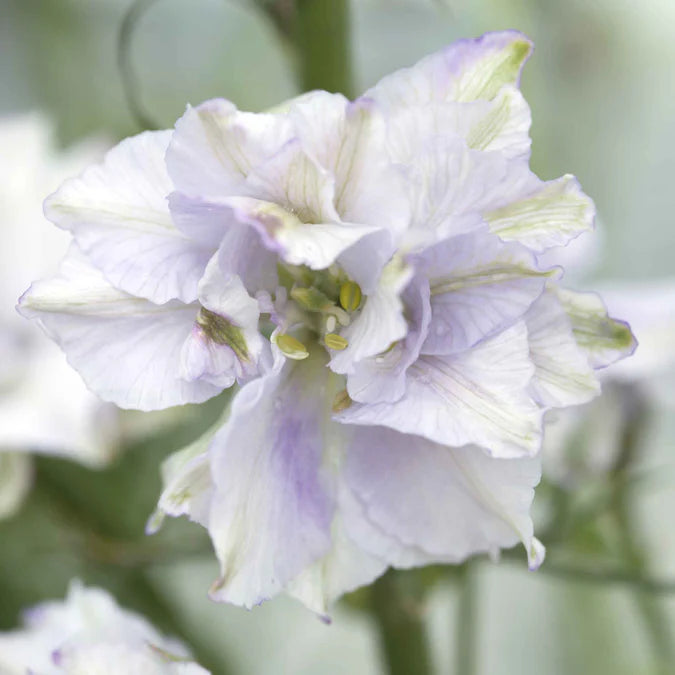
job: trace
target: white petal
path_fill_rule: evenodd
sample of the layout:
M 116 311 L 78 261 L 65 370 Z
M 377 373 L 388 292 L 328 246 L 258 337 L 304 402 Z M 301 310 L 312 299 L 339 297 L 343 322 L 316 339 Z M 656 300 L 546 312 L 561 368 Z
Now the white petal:
M 517 31 L 490 32 L 477 39 L 459 40 L 448 47 L 423 59 L 412 67 L 400 70 L 386 77 L 365 94 L 387 108 L 393 108 L 410 105 L 424 105 L 435 102 L 450 101 L 472 101 L 478 99 L 491 100 L 504 84 L 517 84 L 522 67 L 532 51 L 532 44 L 527 37 Z
M 378 285 L 374 292 L 368 296 L 359 314 L 348 327 L 342 330 L 341 334 L 349 343 L 346 349 L 334 353 L 330 363 L 331 369 L 337 373 L 353 373 L 357 362 L 385 351 L 393 343 L 404 338 L 408 330 L 404 315 L 401 294 L 412 278 L 412 269 L 397 259 L 393 259 L 384 269 Z
M 68 180 L 45 203 L 45 214 L 57 225 L 72 232 L 79 246 L 113 285 L 127 292 L 161 304 L 175 298 L 188 302 L 195 300 L 197 283 L 214 249 L 191 240 L 173 225 L 165 198 L 173 189 L 164 164 L 164 156 L 172 132 L 147 132 L 123 141 L 108 153 L 103 164 L 90 167 L 78 178 Z
M 299 600 L 311 610 L 324 617 L 328 617 L 332 604 L 344 594 L 370 583 L 384 572 L 387 566 L 386 562 L 368 553 L 357 545 L 347 534 L 341 515 L 337 515 L 332 526 L 332 548 L 328 554 L 307 568 L 288 585 L 287 592 Z
M 535 366 L 535 374 L 531 384 L 535 399 L 542 405 L 560 407 L 581 404 L 589 401 L 600 393 L 600 384 L 584 353 L 579 347 L 572 332 L 572 327 L 569 319 L 556 297 L 551 293 L 544 293 L 532 306 L 525 316 L 528 332 L 531 358 Z
M 218 198 L 234 194 L 240 194 L 245 178 L 252 169 L 273 155 L 290 139 L 291 127 L 285 116 L 239 112 L 233 104 L 223 99 L 212 99 L 194 108 L 190 107 L 178 121 L 166 156 L 167 168 L 177 190 L 193 197 Z
M 536 454 L 541 443 L 541 412 L 526 392 L 535 369 L 530 361 L 525 325 L 521 322 L 471 349 L 452 356 L 423 356 L 407 370 L 408 378 L 405 396 L 396 403 L 354 404 L 336 416 L 339 421 L 364 425 L 384 425 L 405 433 L 416 434 L 445 445 L 460 446 L 474 443 L 486 449 L 495 457 L 516 457 Z
M 416 187 L 416 198 L 410 229 L 407 233 L 404 247 L 410 250 L 426 246 L 440 240 L 475 230 L 484 226 L 482 211 L 494 200 L 494 193 L 502 185 L 508 166 L 504 158 L 495 153 L 485 153 L 469 149 L 461 138 L 449 136 L 441 139 L 433 139 L 420 151 L 411 163 L 411 177 Z
M 173 193 L 169 199 L 172 216 L 178 227 L 200 240 L 218 249 L 221 268 L 225 274 L 239 276 L 249 292 L 254 293 L 262 289 L 272 292 L 278 286 L 276 266 L 277 258 L 274 252 L 267 247 L 258 231 L 249 225 L 238 220 L 234 209 L 226 204 L 186 196 L 179 193 Z
M 329 374 L 322 359 L 313 356 L 303 361 L 286 361 L 278 355 L 275 371 L 244 386 L 233 399 L 228 420 L 210 445 L 211 467 L 215 488 L 209 522 L 209 529 L 221 566 L 221 577 L 212 590 L 212 598 L 249 607 L 275 595 L 304 569 L 325 555 L 331 547 L 330 531 L 333 514 L 332 479 L 324 457 L 329 440 L 327 427 L 338 428 L 330 422 L 326 407 L 332 404 L 332 392 L 327 391 Z
M 207 452 L 208 446 L 220 425 L 215 425 L 208 432 L 186 447 L 170 455 L 162 464 L 161 470 L 163 487 L 155 513 L 150 518 L 146 527 L 146 534 L 155 534 L 161 526 L 165 515 L 176 517 L 184 515 L 207 528 L 212 494 L 213 493 L 209 459 Z
M 243 193 L 263 201 L 272 202 L 293 213 L 304 223 L 319 223 L 336 222 L 340 219 L 333 205 L 335 193 L 335 180 L 329 172 L 320 166 L 305 153 L 298 139 L 292 139 L 283 148 L 266 162 L 250 172 Z
M 629 355 L 635 350 L 637 343 L 627 323 L 610 317 L 600 297 L 594 293 L 584 293 L 572 291 L 567 289 L 557 288 L 556 292 L 561 303 L 571 322 L 573 333 L 578 345 L 584 352 L 593 368 L 603 368 Z
M 506 241 L 514 241 L 523 244 L 536 251 L 540 252 L 555 246 L 561 246 L 583 233 L 592 229 L 595 216 L 595 209 L 592 201 L 583 193 L 577 180 L 572 175 L 566 175 L 556 180 L 541 183 L 516 201 L 485 214 L 485 218 L 490 225 L 491 231 Z
M 511 86 L 505 86 L 492 101 L 482 100 L 462 103 L 444 102 L 431 105 L 415 105 L 393 110 L 387 125 L 387 148 L 393 161 L 404 165 L 414 161 L 418 152 L 428 146 L 431 140 L 457 136 L 463 139 L 471 150 L 498 152 L 506 159 L 528 158 L 531 142 L 529 135 L 531 117 L 528 105 L 519 90 Z
M 52 279 L 34 283 L 20 301 L 20 312 L 28 318 L 36 318 L 50 337 L 56 341 L 66 354 L 70 363 L 80 374 L 89 388 L 105 400 L 113 402 L 121 407 L 153 410 L 191 402 L 201 402 L 219 393 L 219 389 L 208 383 L 197 381 L 189 383 L 181 379 L 181 350 L 194 322 L 198 307 L 174 301 L 159 306 L 113 288 L 94 267 L 76 249 L 72 249 L 61 265 L 60 273 Z
M 457 563 L 476 553 L 487 552 L 493 554 L 522 540 L 529 554 L 533 547 L 533 525 L 529 513 L 535 487 L 540 478 L 540 458 L 494 459 L 477 447 L 449 448 L 415 437 L 380 428 L 363 428 L 354 438 L 346 458 L 344 481 L 355 497 L 351 512 L 345 514 L 347 532 L 367 551 L 386 560 L 391 565 L 404 567 L 440 562 Z
M 408 324 L 407 335 L 382 354 L 359 361 L 354 372 L 347 377 L 347 390 L 351 399 L 360 402 L 393 402 L 399 400 L 405 393 L 407 369 L 417 358 L 428 331 L 431 314 L 428 284 L 420 279 L 415 279 L 407 286 L 402 295 L 405 306 Z
M 338 257 L 350 247 L 367 235 L 377 231 L 377 228 L 346 223 L 304 223 L 293 213 L 274 203 L 243 197 L 234 197 L 227 200 L 228 204 L 232 206 L 240 222 L 250 224 L 259 232 L 265 245 L 271 250 L 276 250 L 284 261 L 292 265 L 306 265 L 313 269 L 325 269 L 335 262 Z
M 539 271 L 534 255 L 521 245 L 506 244 L 487 231 L 481 231 L 448 239 L 428 249 L 414 259 L 413 264 L 425 274 L 430 283 L 432 318 L 428 336 L 422 349 L 425 354 L 448 354 L 464 350 L 480 340 L 505 328 L 521 317 L 543 290 L 547 279 L 554 271 Z
M 313 92 L 301 98 L 291 107 L 290 116 L 294 120 L 296 131 L 305 151 L 335 179 L 335 207 L 341 219 L 348 222 L 377 226 L 389 231 L 395 241 L 407 226 L 410 208 L 403 177 L 390 163 L 385 151 L 385 122 L 381 112 L 371 101 L 362 98 L 350 104 L 342 95 L 323 92 Z

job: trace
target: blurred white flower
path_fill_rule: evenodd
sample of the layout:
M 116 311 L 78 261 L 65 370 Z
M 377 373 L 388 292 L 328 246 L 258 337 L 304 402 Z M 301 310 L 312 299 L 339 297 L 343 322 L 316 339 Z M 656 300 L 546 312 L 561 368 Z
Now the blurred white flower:
M 241 386 L 221 427 L 167 464 L 167 487 L 159 508 L 172 515 L 187 513 L 209 529 L 222 569 L 212 597 L 250 607 L 285 590 L 321 613 L 338 595 L 372 580 L 386 568 L 460 561 L 477 552 L 493 553 L 522 540 L 532 569 L 543 560 L 543 548 L 534 538 L 529 509 L 538 476 L 543 411 L 588 401 L 600 392 L 595 370 L 631 352 L 634 340 L 626 325 L 610 318 L 598 296 L 560 289 L 558 268 L 543 268 L 537 256 L 593 228 L 594 206 L 572 175 L 544 182 L 530 172 L 530 110 L 518 88 L 520 71 L 533 46 L 523 34 L 507 31 L 464 40 L 387 77 L 354 102 L 329 92 L 313 91 L 263 115 L 240 112 L 227 100 L 213 100 L 186 111 L 174 130 L 142 134 L 119 143 L 102 162 L 63 184 L 45 203 L 49 219 L 73 233 L 74 243 L 55 278 L 34 283 L 21 300 L 21 312 L 41 323 L 94 391 L 124 407 L 150 409 L 206 400 L 237 381 Z
M 66 600 L 46 602 L 32 608 L 24 613 L 23 628 L 0 634 L 0 674 L 5 675 L 25 675 L 29 673 L 37 675 L 208 675 L 208 671 L 191 660 L 189 652 L 179 641 L 164 637 L 144 617 L 119 607 L 112 596 L 102 589 L 83 587 L 77 580 L 71 583 Z
M 104 149 L 100 142 L 89 142 L 62 153 L 56 150 L 49 122 L 42 115 L 32 113 L 0 118 L 0 285 L 0 518 L 14 513 L 30 484 L 30 462 L 25 453 L 34 452 L 67 456 L 91 466 L 100 466 L 109 459 L 114 447 L 112 434 L 113 408 L 100 402 L 74 374 L 60 350 L 38 330 L 23 321 L 15 309 L 17 298 L 30 280 L 45 269 L 54 268 L 68 246 L 69 235 L 47 224 L 42 212 L 42 200 L 64 178 L 101 155 Z

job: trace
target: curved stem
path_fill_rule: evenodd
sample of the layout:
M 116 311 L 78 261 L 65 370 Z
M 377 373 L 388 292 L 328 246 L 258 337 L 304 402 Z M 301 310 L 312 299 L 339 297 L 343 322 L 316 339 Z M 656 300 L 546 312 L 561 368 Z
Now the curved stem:
M 405 574 L 390 570 L 371 586 L 371 615 L 376 623 L 379 635 L 381 650 L 389 675 L 429 675 L 433 672 L 424 618 L 420 602 L 410 588 L 406 589 Z
M 117 61 L 124 94 L 132 116 L 138 125 L 143 129 L 158 129 L 159 127 L 146 112 L 140 102 L 138 81 L 131 57 L 131 42 L 134 31 L 142 17 L 157 0 L 136 0 L 128 9 L 121 22 L 117 38 Z

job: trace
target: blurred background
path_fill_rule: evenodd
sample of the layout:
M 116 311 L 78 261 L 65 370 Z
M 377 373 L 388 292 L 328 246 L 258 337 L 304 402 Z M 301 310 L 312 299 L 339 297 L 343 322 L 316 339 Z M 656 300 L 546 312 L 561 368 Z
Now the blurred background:
M 463 674 L 675 673 L 675 289 L 675 2 L 668 0 L 355 0 L 351 4 L 351 53 L 357 94 L 386 74 L 460 38 L 516 27 L 534 39 L 536 49 L 521 83 L 534 115 L 532 167 L 544 180 L 573 172 L 597 204 L 600 228 L 592 240 L 576 242 L 569 254 L 570 284 L 605 289 L 610 311 L 632 321 L 641 346 L 634 364 L 608 371 L 602 400 L 551 420 L 544 479 L 535 499 L 538 530 L 550 553 L 539 573 L 528 573 L 522 553 L 507 555 L 500 566 L 481 559 L 455 570 L 435 570 L 411 584 L 411 610 L 424 616 L 438 673 L 455 673 L 461 650 Z M 110 588 L 124 605 L 143 611 L 159 626 L 189 641 L 203 664 L 219 675 L 382 673 L 376 630 L 363 611 L 367 590 L 340 604 L 329 627 L 297 604 L 282 598 L 250 612 L 209 602 L 205 593 L 218 572 L 206 536 L 199 527 L 175 520 L 150 540 L 142 533 L 160 490 L 159 464 L 166 455 L 191 440 L 216 417 L 223 400 L 158 415 L 125 414 L 88 400 L 51 361 L 32 328 L 14 320 L 12 307 L 18 294 L 55 265 L 52 226 L 42 220 L 40 202 L 60 180 L 100 156 L 105 148 L 142 128 L 124 93 L 117 52 L 119 30 L 130 0 L 0 0 L 0 322 L 0 590 L 0 631 L 17 626 L 20 609 L 48 598 L 62 597 L 71 577 Z M 262 0 L 154 0 L 139 17 L 125 53 L 135 76 L 137 109 L 153 124 L 169 128 L 188 104 L 223 95 L 243 109 L 262 110 L 299 93 L 292 53 Z M 54 417 L 54 401 L 71 402 L 75 412 L 59 414 L 43 429 L 36 402 Z M 66 422 L 76 430 L 77 449 L 54 435 Z

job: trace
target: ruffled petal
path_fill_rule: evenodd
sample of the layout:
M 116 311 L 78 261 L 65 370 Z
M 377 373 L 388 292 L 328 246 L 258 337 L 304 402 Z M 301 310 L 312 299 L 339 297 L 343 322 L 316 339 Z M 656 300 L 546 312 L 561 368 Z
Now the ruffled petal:
M 583 193 L 577 179 L 570 175 L 566 175 L 556 180 L 545 182 L 540 181 L 532 175 L 524 183 L 530 188 L 516 201 L 511 201 L 512 189 L 508 188 L 503 191 L 508 204 L 484 214 L 492 232 L 504 240 L 518 242 L 536 251 L 540 252 L 555 246 L 563 246 L 576 237 L 594 227 L 595 208 L 591 199 Z
M 532 42 L 524 35 L 516 31 L 504 31 L 488 33 L 476 39 L 459 40 L 446 48 L 421 60 L 414 66 L 400 70 L 384 78 L 365 94 L 387 109 L 412 105 L 423 105 L 447 101 L 471 101 L 479 99 L 491 100 L 505 84 L 518 84 L 521 68 L 533 50 Z
M 432 317 L 428 335 L 422 349 L 424 354 L 450 354 L 469 348 L 480 340 L 506 328 L 524 314 L 544 289 L 547 278 L 554 274 L 555 270 L 543 271 L 538 269 L 535 256 L 523 246 L 501 242 L 497 237 L 484 230 L 448 239 L 428 249 L 413 260 L 415 267 L 423 271 L 430 283 Z
M 303 150 L 335 179 L 335 207 L 342 221 L 376 226 L 389 231 L 394 242 L 408 225 L 410 206 L 403 176 L 388 160 L 385 150 L 385 120 L 377 105 L 365 97 L 351 103 L 341 95 L 324 92 L 311 92 L 296 101 L 289 113 L 294 122 Z M 394 251 L 392 247 L 387 257 Z
M 239 276 L 247 289 L 251 294 L 263 289 L 272 292 L 278 286 L 277 269 L 277 255 L 264 242 L 258 230 L 238 220 L 234 209 L 226 204 L 188 197 L 179 193 L 172 193 L 169 198 L 169 204 L 176 226 L 218 249 L 220 264 L 224 274 Z
M 65 352 L 69 362 L 80 374 L 89 388 L 102 398 L 124 408 L 152 410 L 188 403 L 203 402 L 221 390 L 204 381 L 185 382 L 181 377 L 181 350 L 194 322 L 198 307 L 173 301 L 160 306 L 130 295 L 111 286 L 80 252 L 73 246 L 62 263 L 59 274 L 52 279 L 34 283 L 20 300 L 19 311 L 27 318 L 36 318 L 45 331 Z
M 535 367 L 535 373 L 531 385 L 534 397 L 542 406 L 563 407 L 585 403 L 600 394 L 600 384 L 585 354 L 579 347 L 573 334 L 571 322 L 554 294 L 547 292 L 534 303 L 525 316 L 529 339 L 530 355 Z
M 350 424 L 387 426 L 404 433 L 416 434 L 445 445 L 462 446 L 473 443 L 485 448 L 495 457 L 517 457 L 536 454 L 541 444 L 541 411 L 526 392 L 535 370 L 529 356 L 526 327 L 522 321 L 514 326 L 466 351 L 451 356 L 422 356 L 407 370 L 406 396 L 394 403 L 354 404 L 336 415 L 337 420 Z
M 392 161 L 405 165 L 415 160 L 417 153 L 428 145 L 430 140 L 457 136 L 463 139 L 468 148 L 485 152 L 497 152 L 506 159 L 525 159 L 529 157 L 531 142 L 529 135 L 531 116 L 529 107 L 519 90 L 512 86 L 504 86 L 492 101 L 482 100 L 462 103 L 444 102 L 431 105 L 414 105 L 391 111 L 387 126 L 387 149 Z
M 165 199 L 173 189 L 164 164 L 164 158 L 171 131 L 144 133 L 123 141 L 108 153 L 103 164 L 90 167 L 80 177 L 68 180 L 45 203 L 45 213 L 56 225 L 72 232 L 79 246 L 114 286 L 134 295 L 146 298 L 160 304 L 174 298 L 189 302 L 196 298 L 197 283 L 214 249 L 190 239 L 174 226 Z
M 291 137 L 292 129 L 285 115 L 263 114 L 239 112 L 231 102 L 223 99 L 213 99 L 195 107 L 188 107 L 184 115 L 178 121 L 166 155 L 167 168 L 176 190 L 190 196 L 216 199 L 235 194 L 241 194 L 246 177 L 252 169 L 274 155 Z
M 339 255 L 367 235 L 375 232 L 377 228 L 346 223 L 305 223 L 294 214 L 275 203 L 244 197 L 234 197 L 227 200 L 241 222 L 249 224 L 257 230 L 268 249 L 276 252 L 286 262 L 292 265 L 306 265 L 313 269 L 325 269 L 335 262 Z
M 331 525 L 334 511 L 332 477 L 324 458 L 331 441 L 331 430 L 338 426 L 331 423 L 326 407 L 332 403 L 327 370 L 322 359 L 315 355 L 303 361 L 286 361 L 277 354 L 275 369 L 271 373 L 244 386 L 233 399 L 228 420 L 214 438 L 209 449 L 212 475 L 215 485 L 209 521 L 209 529 L 221 566 L 221 577 L 211 590 L 214 599 L 250 607 L 272 597 L 309 565 L 327 554 L 331 546 Z
M 247 179 L 243 194 L 263 201 L 275 203 L 295 215 L 304 223 L 324 223 L 339 222 L 340 218 L 333 205 L 335 193 L 335 180 L 331 173 L 316 163 L 310 156 L 305 153 L 299 139 L 293 139 L 269 160 L 251 171 Z
M 173 517 L 185 516 L 207 528 L 213 490 L 208 452 L 208 447 L 220 425 L 215 425 L 211 429 L 195 441 L 184 448 L 170 455 L 162 464 L 161 471 L 163 488 L 159 499 L 157 508 L 146 525 L 146 534 L 154 534 L 159 530 L 166 515 Z
M 508 166 L 504 158 L 495 153 L 485 153 L 469 149 L 462 138 L 449 136 L 442 139 L 431 139 L 410 163 L 410 177 L 415 186 L 415 202 L 410 228 L 406 235 L 403 247 L 408 250 L 421 249 L 441 240 L 483 228 L 482 212 L 494 199 L 494 192 L 499 189 L 504 181 Z
M 362 586 L 369 584 L 386 570 L 387 562 L 370 554 L 354 542 L 346 533 L 342 515 L 338 514 L 335 518 L 332 529 L 332 548 L 328 554 L 307 568 L 287 586 L 288 594 L 299 600 L 307 607 L 321 616 L 328 618 L 332 604 L 341 596 Z
M 346 531 L 363 549 L 394 566 L 407 567 L 438 562 L 457 563 L 476 553 L 488 552 L 492 555 L 521 541 L 526 549 L 531 567 L 539 566 L 544 553 L 533 535 L 533 525 L 529 512 L 540 472 L 540 458 L 494 459 L 477 447 L 451 448 L 383 428 L 363 428 L 354 437 L 345 461 L 344 482 L 355 498 L 344 512 Z
M 603 368 L 633 353 L 637 346 L 637 342 L 628 324 L 610 317 L 604 304 L 596 293 L 582 293 L 556 287 L 555 292 L 571 322 L 573 334 L 579 346 L 586 355 L 592 368 Z

